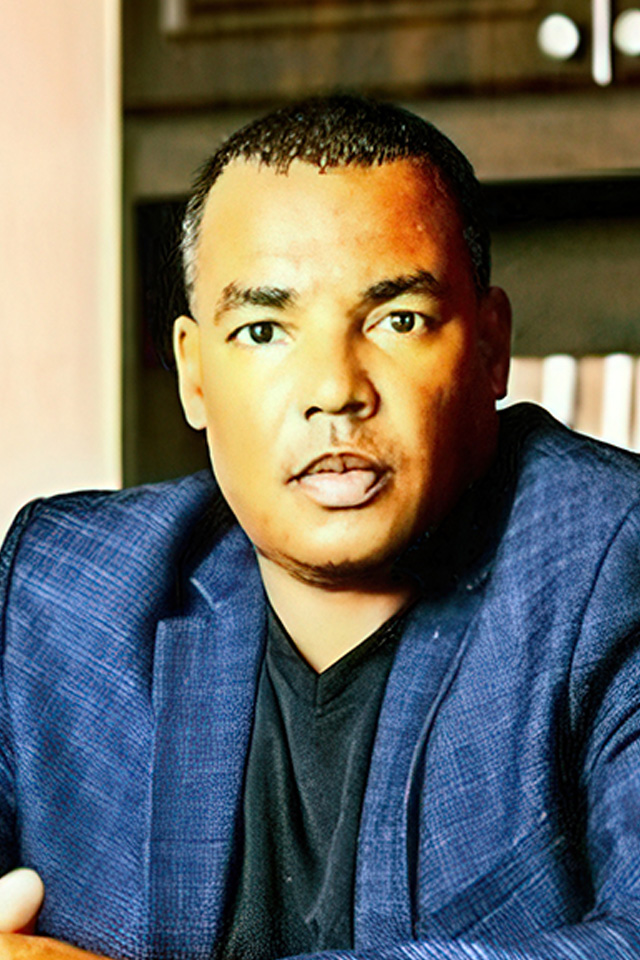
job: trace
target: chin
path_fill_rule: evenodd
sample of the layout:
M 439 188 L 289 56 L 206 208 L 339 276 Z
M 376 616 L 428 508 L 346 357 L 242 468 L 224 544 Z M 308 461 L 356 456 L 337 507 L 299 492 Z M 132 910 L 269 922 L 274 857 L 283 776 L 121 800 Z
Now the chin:
M 378 565 L 373 568 L 370 563 L 347 560 L 339 563 L 331 562 L 325 564 L 311 565 L 292 563 L 288 568 L 291 575 L 302 582 L 329 590 L 357 589 L 363 592 L 370 588 L 373 592 L 379 588 L 380 580 L 385 575 L 386 567 Z
M 330 589 L 342 590 L 352 588 L 362 591 L 379 589 L 381 581 L 389 582 L 394 561 L 405 548 L 404 544 L 388 544 L 377 552 L 359 556 L 355 554 L 339 556 L 342 551 L 319 550 L 306 557 L 301 552 L 296 556 L 289 556 L 267 551 L 260 551 L 265 557 L 278 565 L 296 579 L 302 582 Z

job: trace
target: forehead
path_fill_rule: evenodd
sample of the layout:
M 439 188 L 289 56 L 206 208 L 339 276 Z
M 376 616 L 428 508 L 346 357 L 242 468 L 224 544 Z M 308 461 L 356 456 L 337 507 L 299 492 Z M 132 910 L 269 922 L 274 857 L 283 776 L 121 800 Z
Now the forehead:
M 456 262 L 468 266 L 460 219 L 454 202 L 446 192 L 438 175 L 407 160 L 369 167 L 355 166 L 321 169 L 297 160 L 284 173 L 255 162 L 237 161 L 229 165 L 211 190 L 205 206 L 197 255 L 197 300 L 237 280 L 276 282 L 296 286 L 303 275 L 321 277 L 327 282 L 349 276 L 358 284 L 375 278 L 376 272 L 398 274 L 409 267 L 445 270 Z M 271 276 L 256 276 L 261 271 Z

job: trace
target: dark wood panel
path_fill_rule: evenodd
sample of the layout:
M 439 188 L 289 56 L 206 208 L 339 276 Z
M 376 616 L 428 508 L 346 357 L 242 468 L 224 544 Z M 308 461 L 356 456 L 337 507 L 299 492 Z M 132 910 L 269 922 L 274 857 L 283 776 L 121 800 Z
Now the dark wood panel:
M 590 55 L 590 4 L 583 0 L 330 0 L 293 4 L 287 0 L 226 0 L 134 0 L 124 4 L 124 107 L 134 110 L 202 108 L 230 104 L 264 104 L 340 87 L 396 98 L 419 98 L 440 91 L 558 90 L 592 86 Z M 569 14 L 582 30 L 583 42 L 575 58 L 565 62 L 551 60 L 540 52 L 536 35 L 542 19 L 552 11 Z M 625 83 L 640 81 L 640 59 L 617 57 Z
M 327 27 L 343 27 L 379 24 L 394 25 L 405 21 L 468 20 L 489 17 L 511 17 L 534 11 L 540 5 L 538 0 L 307 0 L 303 4 L 297 0 L 160 0 L 160 30 L 169 36 L 186 38 L 205 35 L 216 36 L 232 32 L 248 32 L 257 30 L 312 29 Z

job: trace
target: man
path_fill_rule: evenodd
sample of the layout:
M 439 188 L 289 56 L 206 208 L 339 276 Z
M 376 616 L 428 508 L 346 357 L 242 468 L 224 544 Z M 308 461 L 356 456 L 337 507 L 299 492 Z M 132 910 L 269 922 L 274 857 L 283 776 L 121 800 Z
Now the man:
M 190 425 L 206 432 L 218 489 L 206 475 L 118 494 L 76 494 L 32 505 L 16 523 L 5 552 L 4 695 L 0 737 L 0 870 L 28 865 L 45 881 L 38 933 L 110 956 L 264 958 L 319 951 L 375 958 L 626 958 L 640 956 L 640 841 L 638 462 L 635 457 L 572 434 L 535 407 L 515 408 L 498 419 L 494 403 L 505 393 L 509 350 L 509 301 L 489 283 L 488 243 L 474 173 L 457 149 L 433 128 L 403 110 L 347 96 L 294 104 L 232 136 L 202 171 L 185 220 L 184 254 L 191 313 L 175 323 L 174 342 L 182 402 Z M 0 940 L 8 956 L 70 947 L 10 934 Z

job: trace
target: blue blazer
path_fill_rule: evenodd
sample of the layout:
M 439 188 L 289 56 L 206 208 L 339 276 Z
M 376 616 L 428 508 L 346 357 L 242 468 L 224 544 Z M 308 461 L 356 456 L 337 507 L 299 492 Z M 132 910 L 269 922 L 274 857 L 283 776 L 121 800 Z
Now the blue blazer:
M 359 834 L 355 906 L 355 952 L 359 957 L 509 960 L 640 958 L 640 461 L 636 457 L 572 434 L 534 407 L 520 407 L 503 416 L 502 456 L 488 478 L 468 494 L 441 529 L 402 558 L 422 581 L 422 598 L 413 610 L 390 674 L 375 741 Z M 216 944 L 228 892 L 265 619 L 264 595 L 252 547 L 221 506 L 211 477 L 203 473 L 184 480 L 115 493 L 80 493 L 34 503 L 19 517 L 2 552 L 2 693 L 0 703 L 0 872 L 22 862 L 40 871 L 47 890 L 39 931 L 115 957 L 208 958 Z

